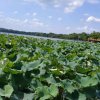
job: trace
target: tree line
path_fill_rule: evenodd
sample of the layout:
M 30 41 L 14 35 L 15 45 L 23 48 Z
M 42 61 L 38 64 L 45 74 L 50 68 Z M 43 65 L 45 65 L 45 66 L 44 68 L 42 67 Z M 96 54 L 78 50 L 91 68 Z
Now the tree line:
M 53 38 L 66 39 L 77 40 L 86 41 L 90 38 L 96 39 L 100 39 L 100 32 L 97 32 L 93 31 L 92 33 L 88 33 L 84 32 L 78 33 L 64 34 L 58 34 L 50 32 L 50 33 L 36 32 L 29 32 L 14 30 L 10 29 L 0 28 L 0 32 L 7 33 L 19 34 L 28 35 L 38 36 L 45 37 Z

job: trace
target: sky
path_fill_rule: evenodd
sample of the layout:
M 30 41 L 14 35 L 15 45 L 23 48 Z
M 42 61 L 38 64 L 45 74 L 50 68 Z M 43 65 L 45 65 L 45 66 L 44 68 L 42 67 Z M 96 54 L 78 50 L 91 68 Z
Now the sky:
M 80 33 L 81 32 L 89 32 L 87 33 L 94 31 L 100 31 L 100 0 L 1 0 L 0 3 L 0 27 L 3 28 L 13 29 L 17 30 L 35 32 L 47 32 L 47 33 L 51 32 L 59 34 L 59 33 L 64 34 L 66 34 L 76 32 Z

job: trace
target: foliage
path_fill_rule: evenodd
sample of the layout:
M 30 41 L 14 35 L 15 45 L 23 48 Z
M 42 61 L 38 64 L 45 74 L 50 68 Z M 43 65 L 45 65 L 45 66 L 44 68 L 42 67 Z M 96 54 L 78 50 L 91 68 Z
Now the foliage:
M 85 32 L 79 33 L 72 33 L 68 34 L 68 33 L 63 34 L 59 34 L 53 33 L 52 32 L 48 33 L 34 32 L 30 32 L 20 31 L 9 29 L 0 28 L 0 32 L 9 33 L 7 34 L 11 33 L 14 34 L 25 35 L 38 36 L 44 37 L 55 38 L 64 39 L 77 40 L 86 41 L 90 38 L 96 39 L 100 39 L 100 32 L 97 32 L 93 31 L 93 32 L 89 34 Z
M 22 36 L 2 35 L 4 34 L 0 35 L 0 100 L 95 100 L 100 99 L 100 43 L 76 42 L 74 41 L 60 41 L 46 40 L 31 38 Z

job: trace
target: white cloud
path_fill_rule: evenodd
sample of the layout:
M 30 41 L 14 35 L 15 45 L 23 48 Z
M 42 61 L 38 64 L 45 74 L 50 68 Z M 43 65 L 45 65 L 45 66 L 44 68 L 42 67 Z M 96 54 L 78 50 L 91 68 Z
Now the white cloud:
M 34 1 L 35 0 L 24 0 L 22 1 L 29 2 L 30 3 Z
M 71 29 L 68 25 L 65 29 L 66 30 L 70 30 Z
M 82 14 L 85 16 L 89 16 L 89 14 L 87 13 Z
M 54 18 L 52 16 L 48 16 L 49 20 L 50 19 Z
M 39 29 L 47 27 L 46 26 L 46 24 L 41 21 L 40 20 L 35 18 L 33 19 L 22 19 L 24 20 L 15 18 L 4 16 L 0 16 L 0 27 L 4 27 L 12 29 L 23 30 L 25 30 L 30 31 L 34 29 L 38 29 L 39 27 Z
M 55 4 L 54 6 L 55 8 L 59 8 L 61 6 L 59 4 Z
M 2 13 L 4 12 L 0 11 L 0 15 L 4 14 Z
M 39 5 L 43 7 L 49 6 L 57 8 L 62 7 L 64 7 L 64 12 L 68 13 L 72 12 L 79 7 L 81 7 L 84 3 L 85 0 L 25 0 L 23 1 L 30 2 L 34 2 Z
M 87 18 L 86 22 L 100 22 L 100 18 L 97 18 L 93 16 L 91 16 Z
M 18 11 L 15 11 L 12 13 L 17 14 L 18 14 Z
M 100 1 L 98 0 L 87 0 L 88 2 L 92 4 L 96 4 L 100 3 Z
M 27 23 L 28 21 L 28 19 L 26 19 L 22 22 Z
M 82 27 L 78 27 L 77 30 L 80 31 L 89 32 L 89 27 L 88 26 L 84 26 Z
M 91 27 L 93 26 L 86 26 L 88 25 L 76 28 L 76 30 L 78 30 L 80 32 L 88 32 L 89 33 L 94 31 L 98 31 L 98 29 Z
M 38 14 L 35 12 L 34 11 L 33 16 L 36 16 Z
M 84 18 L 81 18 L 80 21 L 83 22 L 84 20 Z
M 36 12 L 30 13 L 28 12 L 24 15 L 29 16 L 36 16 L 38 14 Z
M 100 31 L 98 29 L 94 28 L 91 27 L 90 30 L 90 32 L 96 31 Z
M 65 11 L 64 9 L 65 13 L 69 13 L 72 12 L 79 7 L 80 7 L 84 4 L 84 0 L 76 0 L 72 1 L 72 0 L 68 3 L 67 7 L 65 7 Z
M 57 20 L 60 21 L 63 19 L 60 17 L 59 16 Z
M 2 14 L 5 12 L 0 11 L 0 17 L 1 17 L 5 16 Z
M 26 13 L 27 16 L 31 15 L 29 14 L 31 13 Z
M 24 0 L 24 1 L 32 3 L 30 2 L 34 2 L 39 5 L 43 7 L 44 9 L 46 6 L 55 7 L 56 8 L 63 7 L 65 13 L 70 13 L 74 11 L 78 8 L 82 6 L 86 3 L 98 4 L 100 1 L 98 0 Z
M 40 2 L 40 4 L 43 3 L 42 5 L 45 4 L 51 5 L 50 4 L 54 6 L 55 8 L 62 7 L 60 6 L 64 7 L 64 12 L 67 13 L 73 12 L 75 9 L 83 5 L 85 0 L 37 0 L 39 4 Z
M 38 20 L 40 19 L 36 18 L 31 19 L 34 21 L 40 21 Z

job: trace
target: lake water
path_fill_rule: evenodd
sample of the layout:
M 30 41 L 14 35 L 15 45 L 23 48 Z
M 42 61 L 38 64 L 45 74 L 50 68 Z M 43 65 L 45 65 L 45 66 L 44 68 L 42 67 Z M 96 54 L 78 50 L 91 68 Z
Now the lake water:
M 42 39 L 47 39 L 54 40 L 67 41 L 74 41 L 81 42 L 83 41 L 71 40 L 65 39 L 53 38 L 44 37 L 38 36 L 28 35 L 18 34 L 10 33 L 6 33 L 2 32 L 4 33 L 0 32 L 0 34 L 5 34 L 10 35 L 21 36 L 30 37 Z

